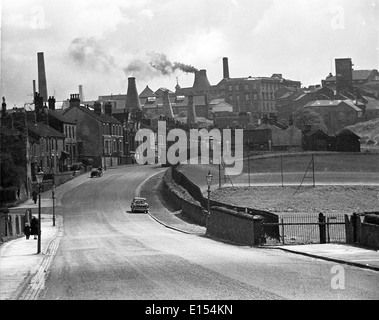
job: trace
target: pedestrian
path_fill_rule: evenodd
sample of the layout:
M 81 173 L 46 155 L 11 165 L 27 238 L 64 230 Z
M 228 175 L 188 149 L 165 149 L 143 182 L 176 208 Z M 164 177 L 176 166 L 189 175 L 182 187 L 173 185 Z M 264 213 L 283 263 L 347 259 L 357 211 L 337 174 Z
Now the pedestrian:
M 31 230 L 30 224 L 27 222 L 26 224 L 25 222 L 24 233 L 25 235 L 27 240 L 30 238 Z
M 38 226 L 39 228 L 38 222 L 39 222 L 37 218 L 33 216 L 31 223 L 31 234 L 34 235 L 34 239 L 37 239 L 38 233 Z
M 38 194 L 36 190 L 34 189 L 32 193 L 32 198 L 35 204 L 37 203 L 37 196 Z

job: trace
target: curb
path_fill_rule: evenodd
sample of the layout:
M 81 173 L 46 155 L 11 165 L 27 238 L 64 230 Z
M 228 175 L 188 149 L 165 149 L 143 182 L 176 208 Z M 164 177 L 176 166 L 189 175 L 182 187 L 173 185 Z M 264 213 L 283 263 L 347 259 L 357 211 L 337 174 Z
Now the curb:
M 320 259 L 341 264 L 345 264 L 353 266 L 360 268 L 369 269 L 375 271 L 379 271 L 379 267 L 367 265 L 359 263 L 343 260 L 335 258 L 327 257 L 308 253 L 304 252 L 301 252 L 289 249 L 277 247 L 265 247 L 261 246 L 258 248 L 269 249 L 273 249 L 280 250 L 291 253 L 296 254 L 302 255 L 318 259 Z

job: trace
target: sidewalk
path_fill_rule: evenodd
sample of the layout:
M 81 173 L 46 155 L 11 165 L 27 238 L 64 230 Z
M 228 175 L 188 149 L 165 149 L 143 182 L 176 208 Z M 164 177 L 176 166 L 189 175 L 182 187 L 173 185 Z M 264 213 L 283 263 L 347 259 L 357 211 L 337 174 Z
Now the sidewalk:
M 56 223 L 53 227 L 53 203 L 51 190 L 41 193 L 41 253 L 37 254 L 37 241 L 31 236 L 29 240 L 24 237 L 6 242 L 0 246 L 0 300 L 27 300 L 37 298 L 39 291 L 44 287 L 44 280 L 48 270 L 51 261 L 59 245 L 60 240 L 63 235 L 63 218 L 61 214 L 61 199 L 64 193 L 80 185 L 89 180 L 89 173 L 85 173 L 61 185 L 56 187 L 55 196 L 56 196 L 55 205 Z M 30 199 L 15 208 L 9 208 L 10 212 L 17 212 L 24 213 L 26 209 L 32 209 L 32 214 L 38 216 L 38 205 Z

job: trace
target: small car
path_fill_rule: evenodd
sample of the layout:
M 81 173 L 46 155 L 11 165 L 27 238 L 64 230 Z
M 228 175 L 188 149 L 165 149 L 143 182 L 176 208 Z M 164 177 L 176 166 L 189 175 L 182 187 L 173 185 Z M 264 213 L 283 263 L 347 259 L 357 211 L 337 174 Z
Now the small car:
M 91 174 L 91 178 L 96 177 L 101 177 L 103 173 L 101 168 L 94 168 L 96 169 L 92 169 Z
M 135 197 L 132 202 L 131 205 L 131 211 L 132 213 L 137 212 L 143 212 L 147 213 L 149 210 L 149 206 L 145 198 L 139 197 Z

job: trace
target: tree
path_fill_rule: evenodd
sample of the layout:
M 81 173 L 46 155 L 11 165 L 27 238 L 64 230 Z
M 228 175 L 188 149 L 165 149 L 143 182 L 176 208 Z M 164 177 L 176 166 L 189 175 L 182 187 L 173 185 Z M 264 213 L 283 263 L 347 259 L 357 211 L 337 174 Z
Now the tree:
M 3 151 L 0 155 L 0 169 L 1 183 L 1 187 L 5 188 L 14 186 L 18 187 L 22 178 L 22 168 L 18 166 L 15 165 L 12 155 L 8 153 L 3 153 Z
M 306 108 L 302 108 L 293 113 L 293 117 L 294 125 L 298 128 L 303 131 L 312 131 L 321 130 L 326 133 L 327 129 L 323 119 L 321 115 L 310 109 Z

